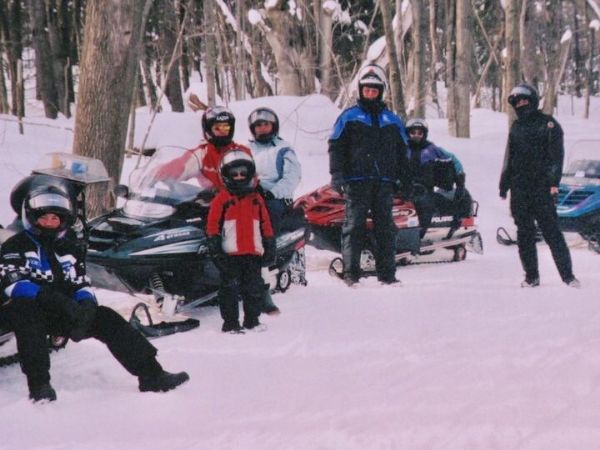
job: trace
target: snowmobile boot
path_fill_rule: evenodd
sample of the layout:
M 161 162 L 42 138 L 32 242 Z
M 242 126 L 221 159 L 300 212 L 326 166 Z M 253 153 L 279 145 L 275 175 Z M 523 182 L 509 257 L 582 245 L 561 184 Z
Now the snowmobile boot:
M 392 277 L 378 277 L 379 282 L 383 285 L 387 285 L 402 286 L 402 285 L 401 281 L 396 278 L 395 276 L 390 276 Z
M 269 315 L 279 315 L 281 312 L 279 308 L 275 305 L 270 294 L 268 284 L 263 295 L 262 312 Z
M 237 334 L 242 334 L 244 333 L 244 329 L 237 321 L 235 322 L 224 322 L 222 326 L 222 332 L 224 333 Z
M 349 287 L 354 287 L 359 281 L 359 277 L 356 276 L 350 273 L 344 273 L 343 278 L 344 283 Z
M 185 372 L 171 373 L 162 370 L 161 373 L 150 376 L 142 376 L 138 377 L 139 381 L 139 390 L 142 392 L 166 392 L 171 390 L 184 383 L 190 379 L 189 375 Z
M 581 284 L 579 280 L 573 276 L 571 278 L 564 280 L 565 284 L 570 287 L 577 288 L 577 289 L 581 288 Z
M 49 383 L 39 385 L 31 386 L 29 389 L 29 397 L 34 403 L 43 402 L 47 402 L 56 401 L 57 396 L 55 391 Z
M 243 322 L 243 326 L 246 330 L 250 330 L 259 332 L 262 331 L 266 331 L 266 325 L 263 324 L 259 322 L 258 318 L 245 318 Z
M 524 288 L 530 288 L 537 287 L 541 284 L 539 278 L 531 278 L 527 277 L 522 283 L 521 281 L 521 287 Z

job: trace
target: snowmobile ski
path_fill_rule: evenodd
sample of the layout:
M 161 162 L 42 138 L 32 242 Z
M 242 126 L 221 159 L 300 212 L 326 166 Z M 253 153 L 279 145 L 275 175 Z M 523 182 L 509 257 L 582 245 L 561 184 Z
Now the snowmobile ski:
M 146 338 L 153 338 L 160 337 L 191 330 L 198 327 L 200 324 L 199 320 L 191 318 L 181 321 L 167 322 L 163 321 L 157 324 L 154 324 L 148 307 L 145 303 L 140 302 L 133 308 L 129 322 L 132 326 L 143 334 Z M 137 314 L 137 310 L 144 310 L 148 324 L 149 325 L 143 325 Z

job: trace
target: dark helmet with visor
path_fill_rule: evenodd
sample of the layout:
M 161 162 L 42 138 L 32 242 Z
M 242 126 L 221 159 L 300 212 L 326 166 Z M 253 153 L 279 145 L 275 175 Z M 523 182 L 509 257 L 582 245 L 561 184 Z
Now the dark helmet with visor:
M 427 139 L 428 135 L 428 125 L 425 119 L 421 118 L 414 118 L 409 120 L 406 124 L 406 129 L 409 136 L 409 140 L 413 142 L 423 142 Z M 411 138 L 410 134 L 411 130 L 415 130 L 416 129 L 420 129 L 423 133 L 423 138 L 418 140 Z
M 248 118 L 248 125 L 250 130 L 256 141 L 261 142 L 268 142 L 278 135 L 279 131 L 279 120 L 277 114 L 272 109 L 264 107 L 260 107 L 251 112 Z M 270 133 L 266 134 L 257 135 L 255 131 L 255 126 L 262 122 L 268 122 L 272 124 L 272 130 Z
M 538 110 L 539 101 L 539 97 L 536 89 L 528 84 L 523 83 L 514 87 L 511 91 L 508 97 L 508 102 L 513 108 L 517 109 L 516 105 L 520 99 L 528 99 L 530 107 L 529 109 L 534 110 Z
M 22 220 L 25 228 L 37 235 L 43 236 L 56 237 L 62 232 L 73 225 L 76 219 L 76 215 L 73 203 L 68 192 L 53 185 L 36 187 L 25 197 L 22 207 Z M 50 213 L 54 214 L 60 218 L 60 224 L 57 228 L 51 229 L 41 227 L 38 223 L 38 219 L 44 215 Z
M 205 138 L 209 142 L 218 147 L 224 146 L 232 142 L 235 129 L 235 117 L 232 111 L 223 106 L 214 106 L 207 109 L 202 116 L 202 126 Z M 227 135 L 223 136 L 215 136 L 212 130 L 213 126 L 216 124 L 222 124 L 223 128 L 227 130 Z
M 220 168 L 220 175 L 223 182 L 228 191 L 236 195 L 242 195 L 254 191 L 258 182 L 255 177 L 256 169 L 253 158 L 247 153 L 237 148 L 235 148 L 226 152 L 221 161 Z

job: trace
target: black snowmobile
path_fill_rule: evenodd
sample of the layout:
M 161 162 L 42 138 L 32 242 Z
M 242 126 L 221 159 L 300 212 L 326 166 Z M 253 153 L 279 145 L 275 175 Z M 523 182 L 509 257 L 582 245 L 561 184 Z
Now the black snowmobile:
M 142 167 L 132 170 L 128 187 L 120 184 L 115 192 L 125 200 L 121 207 L 90 222 L 87 259 L 88 272 L 96 286 L 129 292 L 152 293 L 166 315 L 189 311 L 201 304 L 215 304 L 219 283 L 219 272 L 210 258 L 204 229 L 210 201 L 214 195 L 211 184 L 201 175 L 184 181 L 162 180 L 157 176 L 158 169 L 163 165 L 191 150 L 176 147 L 162 147 L 155 151 Z M 281 235 L 277 237 L 277 254 L 275 266 L 263 269 L 263 277 L 270 283 L 271 292 L 285 292 L 292 283 L 305 285 L 305 230 L 303 214 L 299 211 L 293 211 L 284 219 Z M 191 172 L 200 174 L 200 161 L 193 155 L 187 162 L 195 166 Z

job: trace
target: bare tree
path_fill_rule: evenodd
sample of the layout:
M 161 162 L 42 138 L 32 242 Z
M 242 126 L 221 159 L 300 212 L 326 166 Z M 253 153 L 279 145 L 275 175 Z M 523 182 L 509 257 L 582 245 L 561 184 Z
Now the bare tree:
M 519 0 L 506 0 L 504 5 L 505 17 L 505 37 L 506 53 L 504 63 L 504 67 L 502 109 L 508 112 L 508 116 L 509 124 L 515 120 L 516 116 L 512 108 L 508 108 L 507 98 L 511 89 L 521 81 L 520 57 L 519 17 L 520 17 Z
M 214 106 L 216 101 L 216 39 L 215 0 L 205 0 L 203 4 L 204 21 L 203 25 L 204 31 L 204 42 L 205 58 L 206 76 L 207 102 L 209 106 Z
M 159 51 L 161 59 L 161 71 L 165 81 L 165 94 L 171 106 L 172 111 L 177 112 L 184 112 L 184 107 L 183 98 L 181 88 L 181 80 L 179 72 L 179 61 L 182 47 L 177 45 L 178 21 L 173 0 L 159 0 L 157 4 L 159 11 Z M 174 54 L 175 56 L 175 64 L 170 64 Z
M 392 22 L 392 17 L 388 0 L 380 0 L 378 3 L 381 10 L 383 21 L 386 45 L 386 50 L 389 63 L 389 82 L 392 101 L 392 108 L 395 113 L 403 117 L 406 117 L 406 111 L 402 87 L 400 77 L 399 66 L 395 44 Z
M 426 50 L 427 28 L 427 13 L 426 4 L 421 1 L 419 2 L 411 2 L 413 17 L 412 35 L 413 39 L 413 51 L 414 55 L 413 60 L 413 90 L 414 95 L 413 110 L 414 117 L 425 117 L 426 97 L 426 83 L 427 77 L 426 68 L 427 54 Z
M 142 20 L 145 0 L 88 0 L 81 63 L 81 71 L 77 107 L 73 153 L 97 158 L 103 161 L 113 180 L 119 180 L 122 168 L 128 119 L 133 93 L 135 69 L 138 59 L 139 44 L 143 28 Z M 99 214 L 109 206 L 106 192 L 98 189 L 90 191 L 90 215 Z
M 452 68 L 448 75 L 449 84 L 448 89 L 448 107 L 453 106 L 454 112 L 448 111 L 448 122 L 449 132 L 451 136 L 460 137 L 470 137 L 470 66 L 472 45 L 471 44 L 471 28 L 468 20 L 470 8 L 470 0 L 456 0 L 454 6 L 455 24 L 453 28 L 455 31 L 454 45 L 450 47 L 452 51 L 448 55 L 449 60 L 453 59 Z
M 321 88 L 321 92 L 331 98 L 333 95 L 332 70 L 333 48 L 333 16 L 334 10 L 320 0 L 314 2 L 321 7 L 317 8 L 320 14 L 315 18 L 318 20 L 319 52 L 319 61 Z
M 548 0 L 543 4 L 544 23 L 544 44 L 543 49 L 544 53 L 546 74 L 545 79 L 545 87 L 543 95 L 543 111 L 548 114 L 551 114 L 556 104 L 557 100 L 556 90 L 560 80 L 561 62 L 560 24 L 561 10 L 561 4 L 560 0 Z

